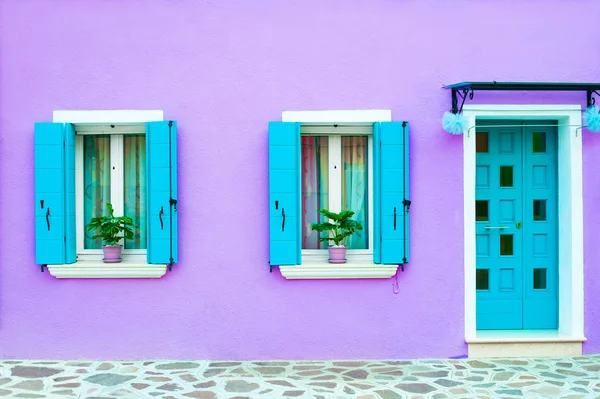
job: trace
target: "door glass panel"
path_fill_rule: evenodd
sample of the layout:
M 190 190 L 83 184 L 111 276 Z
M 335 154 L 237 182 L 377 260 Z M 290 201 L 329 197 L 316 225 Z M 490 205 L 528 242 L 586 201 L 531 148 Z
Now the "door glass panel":
M 532 138 L 533 142 L 533 152 L 536 153 L 545 153 L 546 151 L 546 133 L 544 132 L 533 132 Z
M 512 255 L 514 254 L 513 243 L 513 235 L 500 234 L 500 255 Z
M 536 289 L 546 289 L 547 285 L 546 277 L 546 273 L 547 269 L 543 268 L 535 268 L 537 269 L 533 269 L 533 288 Z
M 513 166 L 500 166 L 500 187 L 513 187 Z
M 487 200 L 476 200 L 476 221 L 489 221 L 489 201 Z
M 543 221 L 547 220 L 546 217 L 546 200 L 534 200 L 533 203 L 533 220 L 536 221 Z
M 476 289 L 479 290 L 488 290 L 489 288 L 489 269 L 477 269 L 476 272 Z
M 477 132 L 476 135 L 476 152 L 486 153 L 489 152 L 489 137 L 488 132 Z

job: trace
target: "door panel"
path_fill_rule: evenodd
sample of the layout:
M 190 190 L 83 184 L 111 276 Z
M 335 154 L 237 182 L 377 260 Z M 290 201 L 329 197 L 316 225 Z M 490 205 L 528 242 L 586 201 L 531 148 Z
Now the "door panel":
M 485 145 L 479 145 L 477 156 L 477 178 L 476 201 L 486 201 L 488 209 L 488 218 L 480 217 L 476 227 L 478 248 L 477 269 L 480 275 L 487 275 L 489 280 L 487 286 L 480 284 L 477 294 L 477 329 L 518 329 L 522 328 L 522 270 L 522 230 L 516 228 L 516 223 L 522 219 L 522 134 L 520 128 L 490 128 L 477 132 L 477 140 L 487 135 L 487 151 L 483 152 Z
M 476 207 L 477 297 L 477 329 L 557 328 L 557 266 L 556 149 L 556 131 L 551 128 L 523 127 L 519 121 L 489 121 L 487 125 L 478 123 L 476 142 Z
M 524 167 L 526 180 L 531 181 L 524 193 L 524 253 L 524 291 L 523 295 L 524 329 L 541 329 L 558 328 L 558 243 L 557 174 L 557 133 L 554 127 L 525 126 L 523 129 L 525 157 Z

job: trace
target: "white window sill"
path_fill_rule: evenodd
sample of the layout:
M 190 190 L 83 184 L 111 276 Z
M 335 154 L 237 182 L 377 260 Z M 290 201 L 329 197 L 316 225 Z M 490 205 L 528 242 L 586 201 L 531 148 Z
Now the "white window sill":
M 280 266 L 279 269 L 282 275 L 287 279 L 348 279 L 371 278 L 391 278 L 397 271 L 398 265 L 389 265 L 375 264 L 371 262 L 349 260 L 343 264 L 332 264 L 325 260 L 306 260 L 302 265 L 292 266 Z
M 48 265 L 47 268 L 50 274 L 57 278 L 161 278 L 166 272 L 167 266 L 163 264 L 149 264 L 137 261 L 126 259 L 119 263 L 105 263 L 100 260 L 81 260 L 72 264 Z
M 465 342 L 469 343 L 529 343 L 538 342 L 542 343 L 559 342 L 584 342 L 588 339 L 582 336 L 574 336 L 562 334 L 557 330 L 478 330 L 475 337 L 467 337 Z

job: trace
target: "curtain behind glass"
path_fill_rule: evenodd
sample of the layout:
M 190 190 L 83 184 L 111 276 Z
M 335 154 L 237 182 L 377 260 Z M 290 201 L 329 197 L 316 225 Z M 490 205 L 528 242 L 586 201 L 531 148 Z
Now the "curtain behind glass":
M 318 210 L 324 208 L 329 208 L 329 195 L 328 191 L 329 183 L 328 167 L 329 161 L 328 152 L 328 137 L 304 136 L 301 139 L 302 148 L 301 152 L 302 206 L 302 249 L 316 249 L 327 248 L 327 242 L 318 242 L 318 234 L 310 229 L 311 224 L 319 221 L 323 219 Z
M 355 212 L 353 218 L 362 224 L 363 229 L 356 234 L 346 238 L 346 244 L 349 249 L 368 249 L 368 179 L 367 146 L 367 137 L 360 137 L 342 137 L 342 209 L 348 209 Z
M 92 217 L 97 217 L 101 216 L 107 212 L 106 203 L 110 201 L 110 138 L 106 136 L 84 136 L 84 223 L 86 227 Z M 84 248 L 89 249 L 100 249 L 103 241 L 99 238 L 95 240 L 91 238 L 95 233 L 92 231 L 87 231 L 84 227 Z
M 134 231 L 134 240 L 125 240 L 125 249 L 146 249 L 146 243 L 147 220 L 146 215 L 146 138 L 142 135 L 125 135 L 124 141 L 124 214 L 132 218 L 135 226 Z

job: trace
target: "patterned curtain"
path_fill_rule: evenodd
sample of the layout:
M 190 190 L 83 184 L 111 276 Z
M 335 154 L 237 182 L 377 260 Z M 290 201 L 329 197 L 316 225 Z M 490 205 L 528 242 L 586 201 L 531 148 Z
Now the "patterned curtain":
M 329 198 L 328 188 L 329 186 L 328 165 L 329 161 L 328 152 L 328 137 L 308 137 L 306 136 L 301 138 L 302 150 L 301 149 L 302 201 L 302 249 L 319 249 L 328 247 L 327 242 L 319 243 L 317 233 L 310 229 L 311 224 L 319 221 L 323 218 L 318 212 L 319 209 L 328 208 Z
M 146 212 L 146 138 L 142 135 L 126 135 L 124 138 L 124 207 L 125 215 L 129 216 L 133 219 L 135 226 L 133 240 L 126 240 L 124 248 L 129 249 L 144 249 L 147 247 L 146 240 L 147 223 Z
M 92 217 L 97 217 L 103 215 L 107 211 L 106 203 L 110 201 L 110 138 L 106 136 L 93 136 L 84 136 L 84 224 L 87 225 Z M 84 248 L 89 249 L 100 249 L 103 241 L 99 238 L 95 240 L 91 238 L 94 234 L 93 230 L 88 232 L 84 227 Z
M 348 209 L 355 212 L 353 218 L 362 224 L 363 230 L 351 236 L 346 239 L 346 244 L 349 249 L 367 249 L 368 247 L 368 179 L 367 146 L 367 137 L 363 136 L 359 137 L 342 137 L 342 162 L 343 166 L 342 173 L 342 209 Z

